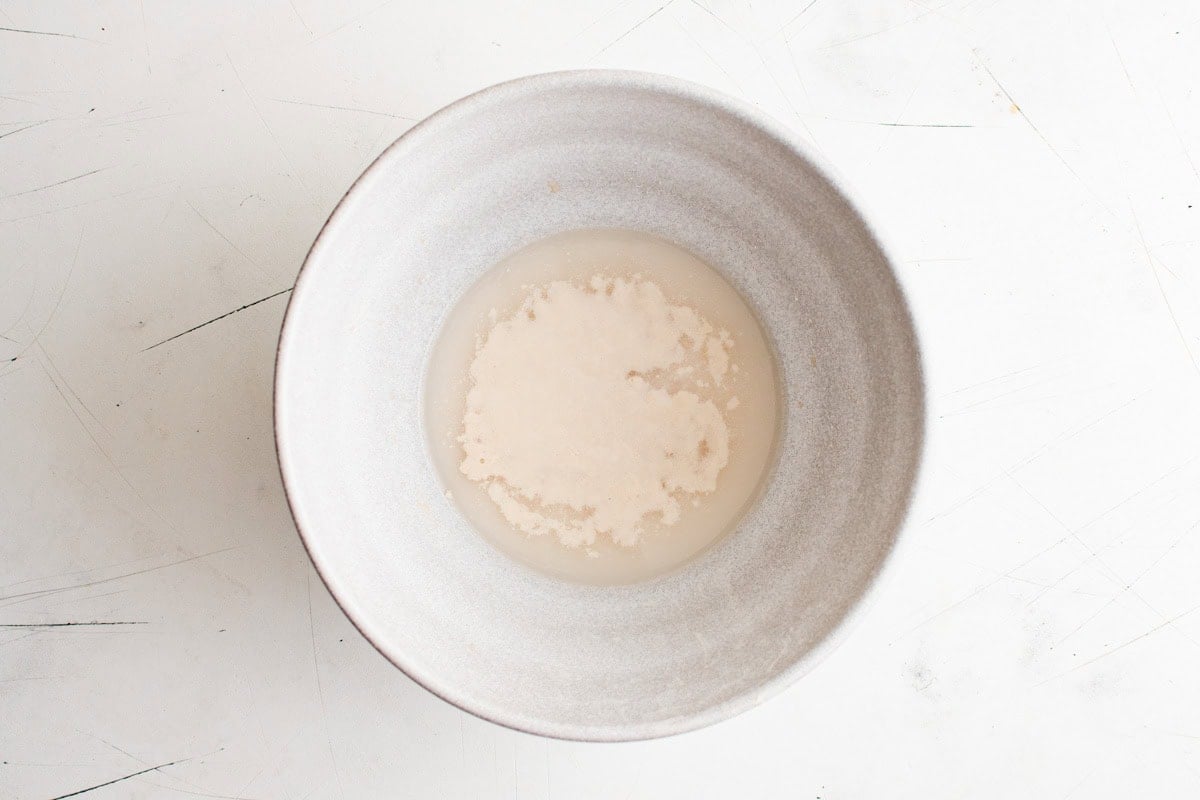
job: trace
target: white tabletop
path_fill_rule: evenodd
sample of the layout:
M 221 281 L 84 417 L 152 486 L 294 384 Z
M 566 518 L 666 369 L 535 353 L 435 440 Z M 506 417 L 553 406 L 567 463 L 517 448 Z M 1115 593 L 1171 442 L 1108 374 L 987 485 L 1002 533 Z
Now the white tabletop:
M 1200 795 L 1200 242 L 1200 10 L 1192 0 L 1117 3 L 1086 0 L 599 0 L 535 3 L 289 0 L 193 3 L 4 3 L 0 16 L 0 798 L 497 798 L 1126 798 Z M 406 679 L 354 631 L 314 575 L 295 533 L 278 480 L 271 428 L 272 358 L 287 292 L 318 228 L 349 183 L 392 140 L 433 110 L 480 87 L 521 74 L 576 67 L 623 67 L 672 73 L 748 99 L 797 128 L 843 175 L 892 242 L 923 341 L 931 416 L 925 469 L 892 579 L 845 645 L 785 694 L 730 722 L 666 740 L 613 746 L 550 741 L 502 729 L 451 707 Z

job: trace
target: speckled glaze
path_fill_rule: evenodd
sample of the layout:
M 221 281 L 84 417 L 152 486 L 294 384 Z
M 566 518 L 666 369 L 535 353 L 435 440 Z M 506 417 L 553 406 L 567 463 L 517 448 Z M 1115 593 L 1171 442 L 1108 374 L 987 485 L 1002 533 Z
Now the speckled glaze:
M 474 714 L 525 731 L 575 740 L 631 740 L 667 735 L 706 725 L 744 710 L 804 674 L 844 631 L 894 546 L 915 477 L 923 435 L 923 393 L 918 351 L 904 300 L 877 239 L 828 174 L 785 129 L 734 100 L 674 79 L 639 73 L 598 71 L 546 74 L 499 85 L 458 101 L 412 129 L 385 152 L 350 190 L 318 237 L 300 274 L 281 334 L 276 377 L 276 433 L 281 468 L 297 527 L 320 574 L 348 616 L 387 658 L 432 692 Z M 557 581 L 512 562 L 468 527 L 434 476 L 420 417 L 422 379 L 430 347 L 447 310 L 480 273 L 517 248 L 550 234 L 586 226 L 646 230 L 687 247 L 720 271 L 752 303 L 774 344 L 786 393 L 777 464 L 760 500 L 735 531 L 675 574 L 628 587 L 588 587 Z

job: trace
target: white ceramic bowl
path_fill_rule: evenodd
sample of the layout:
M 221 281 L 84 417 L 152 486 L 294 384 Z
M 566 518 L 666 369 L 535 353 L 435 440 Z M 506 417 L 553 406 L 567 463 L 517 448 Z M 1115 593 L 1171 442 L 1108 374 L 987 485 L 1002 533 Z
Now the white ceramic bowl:
M 786 129 L 736 101 L 693 85 L 649 74 L 597 71 L 547 74 L 498 85 L 454 103 L 412 129 L 386 151 L 349 190 L 312 246 L 291 298 L 279 345 L 275 406 L 278 454 L 291 509 L 311 558 L 340 606 L 378 650 L 425 688 L 468 711 L 510 727 L 554 737 L 590 740 L 639 740 L 693 729 L 742 711 L 805 673 L 839 636 L 887 560 L 906 510 L 923 440 L 923 397 L 918 352 L 904 301 L 881 245 L 829 175 Z M 733 532 L 674 574 L 631 586 L 590 587 L 550 579 L 507 558 L 474 532 L 444 494 L 428 455 L 420 414 L 422 380 L 431 343 L 447 310 L 486 268 L 531 241 L 565 230 L 592 227 L 637 228 L 675 241 L 713 265 L 750 301 L 773 342 L 786 395 L 776 466 L 761 499 Z

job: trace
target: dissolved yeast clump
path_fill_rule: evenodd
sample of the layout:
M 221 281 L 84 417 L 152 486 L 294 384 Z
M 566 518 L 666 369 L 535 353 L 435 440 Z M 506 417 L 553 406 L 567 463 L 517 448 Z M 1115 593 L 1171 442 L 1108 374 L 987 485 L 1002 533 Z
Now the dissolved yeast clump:
M 688 306 L 671 304 L 657 284 L 650 280 L 596 275 L 586 282 L 556 281 L 530 288 L 512 317 L 498 319 L 479 341 L 469 371 L 469 386 L 459 439 L 463 449 L 460 472 L 481 485 L 509 523 L 530 536 L 552 535 L 571 547 L 590 545 L 603 535 L 624 546 L 635 546 L 648 525 L 672 526 L 680 519 L 681 504 L 713 491 L 729 459 L 730 437 L 725 416 L 739 405 L 725 385 L 733 365 L 734 340 Z

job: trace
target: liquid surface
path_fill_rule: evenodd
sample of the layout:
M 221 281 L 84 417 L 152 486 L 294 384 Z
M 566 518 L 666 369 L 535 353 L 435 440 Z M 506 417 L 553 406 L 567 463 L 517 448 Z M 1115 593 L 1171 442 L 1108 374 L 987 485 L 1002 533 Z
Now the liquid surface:
M 689 253 L 661 239 L 629 231 L 595 230 L 564 233 L 522 249 L 485 274 L 451 310 L 432 354 L 426 382 L 426 423 L 434 462 L 451 498 L 478 531 L 511 557 L 556 576 L 589 583 L 628 583 L 665 572 L 687 561 L 733 527 L 756 495 L 769 465 L 778 420 L 774 361 L 759 325 L 742 298 L 715 271 Z

